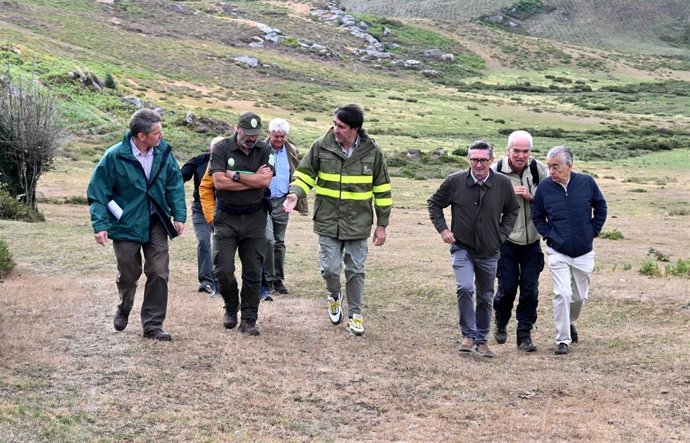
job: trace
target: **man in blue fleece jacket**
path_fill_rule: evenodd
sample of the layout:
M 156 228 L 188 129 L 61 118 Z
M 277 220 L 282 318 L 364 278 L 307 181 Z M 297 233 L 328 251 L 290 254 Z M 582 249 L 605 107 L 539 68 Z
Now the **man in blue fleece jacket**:
M 605 222 L 607 214 L 607 204 L 594 179 L 589 175 L 573 172 L 573 154 L 566 146 L 556 146 L 548 152 L 546 163 L 549 171 L 549 177 L 540 183 L 533 202 L 532 219 L 538 231 L 546 241 L 548 261 L 554 288 L 554 314 L 557 346 L 555 352 L 559 355 L 568 354 L 569 344 L 578 342 L 578 336 L 574 325 L 588 296 L 591 275 L 594 265 L 593 239 L 598 236 Z

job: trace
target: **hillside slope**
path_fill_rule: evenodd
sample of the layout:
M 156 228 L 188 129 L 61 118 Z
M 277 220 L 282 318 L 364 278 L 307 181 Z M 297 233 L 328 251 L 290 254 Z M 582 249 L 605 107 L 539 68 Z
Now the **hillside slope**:
M 513 30 L 560 41 L 639 54 L 662 54 L 667 56 L 690 57 L 690 0 L 660 0 L 648 1 L 626 0 L 611 1 L 589 0 L 544 0 L 545 11 L 524 20 L 513 20 L 518 25 Z M 483 16 L 499 15 L 502 9 L 521 2 L 517 0 L 423 0 L 412 2 L 401 0 L 340 0 L 341 4 L 349 10 L 369 14 L 403 18 L 424 18 L 456 22 L 468 22 Z

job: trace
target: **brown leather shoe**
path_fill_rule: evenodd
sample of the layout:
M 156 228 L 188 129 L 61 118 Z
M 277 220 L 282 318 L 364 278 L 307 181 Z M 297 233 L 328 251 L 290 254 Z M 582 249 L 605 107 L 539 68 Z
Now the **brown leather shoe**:
M 172 341 L 172 338 L 170 334 L 161 329 L 155 329 L 151 331 L 147 331 L 143 334 L 145 338 L 149 338 L 161 341 Z
M 490 349 L 486 343 L 481 343 L 476 346 L 475 351 L 482 356 L 488 358 L 492 358 L 495 356 L 494 352 Z
M 281 280 L 276 280 L 272 282 L 274 283 L 273 284 L 275 291 L 279 293 L 284 295 L 289 293 L 289 291 Z
M 475 339 L 470 337 L 464 337 L 459 347 L 459 351 L 462 352 L 471 352 L 474 348 L 475 343 Z

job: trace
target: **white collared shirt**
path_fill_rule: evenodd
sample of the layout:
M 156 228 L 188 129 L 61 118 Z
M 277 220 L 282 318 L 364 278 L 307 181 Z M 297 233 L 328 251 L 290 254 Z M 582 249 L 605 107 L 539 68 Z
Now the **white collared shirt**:
M 134 137 L 130 139 L 132 147 L 132 153 L 142 166 L 146 177 L 148 182 L 150 178 L 154 156 L 154 148 L 149 148 L 146 154 L 143 154 L 140 150 L 136 145 Z

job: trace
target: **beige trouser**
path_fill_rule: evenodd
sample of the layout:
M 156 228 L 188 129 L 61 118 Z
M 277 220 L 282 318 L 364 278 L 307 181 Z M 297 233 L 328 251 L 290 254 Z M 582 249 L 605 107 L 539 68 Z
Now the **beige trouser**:
M 564 343 L 571 344 L 570 327 L 579 317 L 582 308 L 589 294 L 590 277 L 594 267 L 594 251 L 574 258 L 560 253 L 547 246 L 548 266 L 550 270 L 553 282 L 554 296 L 553 302 L 554 310 L 554 318 L 557 344 Z

